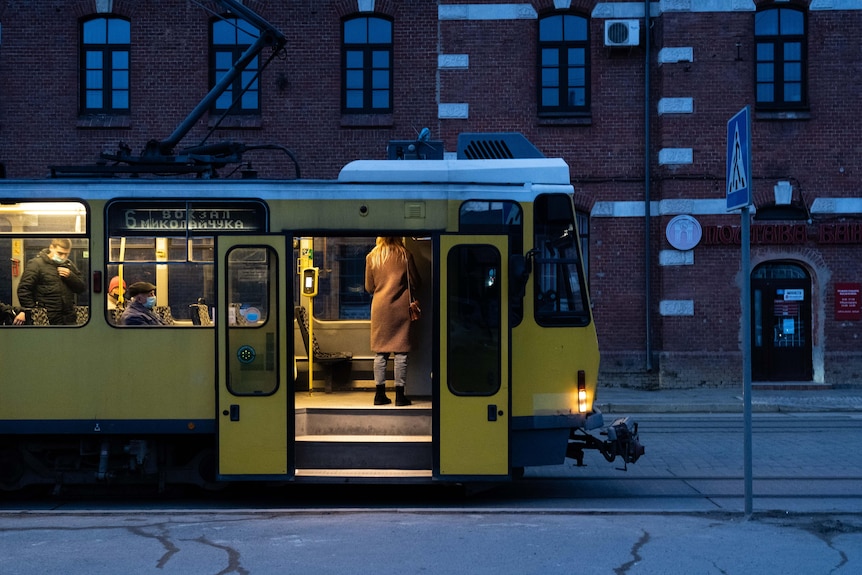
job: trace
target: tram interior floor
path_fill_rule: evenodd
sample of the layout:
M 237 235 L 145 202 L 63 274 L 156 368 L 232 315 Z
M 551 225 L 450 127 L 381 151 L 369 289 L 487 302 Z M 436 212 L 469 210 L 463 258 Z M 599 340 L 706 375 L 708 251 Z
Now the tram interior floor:
M 373 404 L 374 390 L 348 391 L 335 391 L 331 393 L 327 393 L 322 390 L 316 390 L 310 393 L 306 390 L 295 392 L 295 406 L 297 410 L 309 408 L 358 409 L 364 408 L 373 409 L 391 409 L 395 410 L 430 409 L 432 404 L 431 397 L 411 396 L 408 391 L 407 396 L 413 403 L 409 406 L 395 406 L 394 401 L 394 389 L 389 388 L 387 393 L 393 401 L 389 406 L 377 406 Z

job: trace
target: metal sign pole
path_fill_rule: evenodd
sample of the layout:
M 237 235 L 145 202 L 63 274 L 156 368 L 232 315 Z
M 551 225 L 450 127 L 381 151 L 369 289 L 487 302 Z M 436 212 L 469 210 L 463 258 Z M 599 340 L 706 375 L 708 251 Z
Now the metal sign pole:
M 750 293 L 751 289 L 750 266 L 750 227 L 749 206 L 744 206 L 741 211 L 741 228 L 742 252 L 741 256 L 742 282 L 741 308 L 743 317 L 742 327 L 743 373 L 744 433 L 744 476 L 745 512 L 747 516 L 751 515 L 753 506 L 752 483 L 752 424 L 751 383 L 751 304 Z
M 751 310 L 750 245 L 750 207 L 753 197 L 751 171 L 751 133 L 750 110 L 747 105 L 729 120 L 727 126 L 727 168 L 726 209 L 730 211 L 741 208 L 741 270 L 742 278 L 741 301 L 742 325 L 742 368 L 744 415 L 744 503 L 746 515 L 751 515 L 753 506 L 752 485 L 752 425 L 751 402 Z

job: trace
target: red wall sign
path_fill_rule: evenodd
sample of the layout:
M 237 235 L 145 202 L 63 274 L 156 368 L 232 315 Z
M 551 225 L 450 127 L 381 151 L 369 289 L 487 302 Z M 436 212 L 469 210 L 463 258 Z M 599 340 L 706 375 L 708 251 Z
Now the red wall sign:
M 835 283 L 835 320 L 858 320 L 862 319 L 862 295 L 860 295 L 860 289 L 862 289 L 862 284 L 858 283 Z

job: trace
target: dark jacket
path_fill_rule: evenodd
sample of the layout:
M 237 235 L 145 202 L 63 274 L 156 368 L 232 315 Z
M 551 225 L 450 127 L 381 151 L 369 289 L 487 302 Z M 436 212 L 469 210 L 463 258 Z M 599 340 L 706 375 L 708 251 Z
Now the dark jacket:
M 0 302 L 0 325 L 13 325 L 14 319 L 20 310 L 8 304 Z
M 28 262 L 22 275 L 17 291 L 19 302 L 23 309 L 31 309 L 40 306 L 46 309 L 49 323 L 53 325 L 73 325 L 77 323 L 76 310 L 76 294 L 81 294 L 87 287 L 80 272 L 71 260 L 67 260 L 61 263 L 56 263 L 51 260 L 48 249 L 43 249 L 38 256 Z M 68 278 L 60 278 L 58 267 L 67 267 L 71 272 Z
M 127 306 L 122 315 L 120 320 L 120 324 L 126 326 L 165 325 L 163 321 L 151 310 L 147 308 L 143 305 L 135 301 L 131 301 Z

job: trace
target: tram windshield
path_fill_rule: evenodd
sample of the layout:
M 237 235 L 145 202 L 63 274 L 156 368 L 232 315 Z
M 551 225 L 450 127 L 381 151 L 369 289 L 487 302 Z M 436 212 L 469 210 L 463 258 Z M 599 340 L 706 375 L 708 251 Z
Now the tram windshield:
M 537 251 L 535 258 L 535 309 L 536 321 L 541 325 L 588 325 L 590 316 L 577 235 L 574 227 L 575 221 L 572 203 L 566 195 L 542 195 L 535 200 L 535 233 L 534 244 Z

